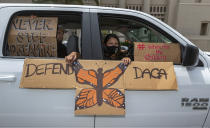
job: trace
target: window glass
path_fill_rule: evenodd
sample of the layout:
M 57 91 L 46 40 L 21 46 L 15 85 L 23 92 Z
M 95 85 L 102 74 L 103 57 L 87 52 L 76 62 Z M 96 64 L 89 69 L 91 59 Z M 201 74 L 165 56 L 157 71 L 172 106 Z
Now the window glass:
M 4 55 L 9 56 L 19 56 L 42 57 L 56 57 L 63 58 L 70 53 L 72 41 L 76 41 L 76 46 L 79 52 L 81 41 L 81 14 L 79 13 L 46 12 L 39 12 L 20 12 L 14 15 L 8 27 L 7 39 L 5 39 L 5 51 Z
M 208 23 L 201 23 L 201 26 L 200 35 L 207 35 L 208 31 Z
M 125 40 L 128 40 L 134 42 L 156 42 L 167 43 L 171 43 L 172 41 L 160 33 L 148 26 L 140 22 L 133 20 L 129 19 L 115 18 L 105 17 L 101 17 L 100 20 L 100 26 L 103 39 L 105 35 L 109 33 L 112 33 L 119 34 L 120 40 L 122 44 Z

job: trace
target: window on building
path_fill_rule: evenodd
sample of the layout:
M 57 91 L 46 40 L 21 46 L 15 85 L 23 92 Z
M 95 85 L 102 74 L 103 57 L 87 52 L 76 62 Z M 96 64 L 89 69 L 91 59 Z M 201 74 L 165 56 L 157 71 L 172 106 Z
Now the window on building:
M 153 12 L 156 12 L 156 7 L 154 5 L 153 10 Z
M 160 12 L 163 12 L 163 7 L 160 7 Z
M 150 7 L 150 12 L 152 12 L 152 7 Z
M 166 12 L 166 7 L 164 7 L 164 12 Z
M 139 10 L 141 11 L 142 9 L 141 5 Z
M 201 26 L 200 35 L 207 35 L 208 31 L 208 23 L 204 22 L 206 23 L 201 23 Z
M 201 0 L 195 0 L 196 3 L 201 3 L 203 1 Z
M 136 6 L 136 10 L 139 10 L 139 6 Z
M 159 12 L 159 7 L 157 7 L 157 12 Z

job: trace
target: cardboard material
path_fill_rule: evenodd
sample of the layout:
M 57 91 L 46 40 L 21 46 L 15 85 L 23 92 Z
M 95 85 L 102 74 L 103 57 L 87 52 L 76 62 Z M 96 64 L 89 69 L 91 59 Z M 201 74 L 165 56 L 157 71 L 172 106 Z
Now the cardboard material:
M 102 73 L 103 73 L 107 72 L 116 68 L 120 63 L 119 61 L 112 61 L 96 60 L 79 60 L 80 65 L 84 68 L 81 68 L 88 71 L 93 71 L 97 74 L 99 74 L 99 69 L 102 69 Z M 123 89 L 125 88 L 124 83 L 124 77 L 122 76 L 120 76 L 118 80 L 113 84 L 111 86 L 112 88 L 116 88 Z M 84 88 L 90 88 L 91 86 L 87 84 L 79 84 L 77 81 L 77 87 Z M 107 80 L 109 81 L 112 80 L 111 76 L 108 75 L 108 77 L 104 77 L 104 81 Z M 98 77 L 94 76 L 96 81 L 97 81 Z
M 77 84 L 75 80 L 74 74 L 70 65 L 65 62 L 63 58 L 62 61 L 60 58 L 59 60 L 53 59 L 25 59 L 24 64 L 21 81 L 20 84 L 20 88 L 75 88 L 76 84 Z
M 56 57 L 57 55 L 57 42 L 56 38 L 57 24 L 58 20 L 57 17 L 37 17 L 23 16 L 20 16 L 13 18 L 10 28 L 8 39 L 8 44 L 9 52 L 11 56 L 26 56 L 45 57 Z
M 72 66 L 68 64 L 63 60 L 65 59 L 25 59 L 24 64 L 22 76 L 20 86 L 22 88 L 74 88 L 76 84 L 78 86 L 76 87 L 85 88 L 90 88 L 91 86 L 87 84 L 81 84 L 76 81 L 75 75 L 72 70 Z M 83 67 L 83 69 L 88 70 L 93 70 L 97 73 L 98 68 L 103 68 L 102 72 L 106 72 L 106 71 L 114 68 L 120 63 L 117 61 L 107 61 L 99 60 L 95 61 L 87 60 L 80 60 L 79 62 Z M 112 85 L 113 88 L 117 88 L 124 89 L 124 78 L 125 77 L 121 76 L 116 83 Z
M 135 42 L 134 55 L 134 59 L 135 61 L 152 62 L 174 62 L 176 64 L 180 64 L 181 62 L 181 54 L 180 45 L 177 43 L 153 43 Z
M 67 64 L 63 59 L 25 59 L 24 64 L 22 76 L 20 86 L 22 88 L 67 88 L 71 89 L 76 88 L 75 105 L 75 115 L 125 115 L 125 89 L 128 90 L 177 90 L 177 86 L 176 77 L 174 71 L 173 62 L 132 62 L 128 67 L 124 65 L 121 61 L 87 60 L 80 60 L 75 62 L 71 65 Z
M 87 77 L 90 82 L 92 78 L 93 80 L 97 81 L 99 78 L 93 75 L 90 71 L 95 71 L 96 74 L 98 74 L 98 69 L 102 67 L 102 73 L 115 74 L 113 75 L 107 75 L 103 77 L 103 81 L 109 80 L 113 82 L 107 87 L 112 88 L 135 90 L 177 90 L 177 85 L 176 78 L 174 70 L 173 62 L 132 62 L 121 76 L 116 73 L 118 72 L 109 72 L 117 67 L 122 61 L 112 61 L 96 60 L 98 61 L 92 60 L 78 60 L 83 69 L 93 76 L 93 78 L 85 75 L 85 79 Z M 25 59 L 24 64 L 22 76 L 20 86 L 22 88 L 76 88 L 74 87 L 83 88 L 94 88 L 90 84 L 86 83 L 87 82 L 82 83 L 78 81 L 75 74 L 72 70 L 72 66 L 68 64 L 62 59 Z M 111 83 L 109 82 L 104 84 Z
M 125 79 L 125 85 L 127 90 L 177 90 L 178 87 L 177 86 L 176 76 L 174 71 L 174 67 L 172 62 L 132 62 L 129 66 L 124 75 Z
M 94 103 L 92 103 L 93 101 L 89 99 L 89 102 L 85 101 L 83 101 L 85 105 L 86 104 L 86 108 L 80 109 L 76 107 L 77 100 L 75 98 L 75 115 L 107 115 L 112 116 L 121 115 L 125 115 L 125 108 L 120 108 L 111 106 L 111 105 L 106 103 L 106 102 L 103 101 L 101 105 L 97 104 L 96 104 L 91 107 L 87 107 L 89 105 Z M 77 88 L 76 91 L 76 96 L 77 98 L 80 92 L 81 92 L 82 88 Z M 119 89 L 123 94 L 124 96 L 124 89 Z M 112 99 L 117 99 L 117 96 L 114 98 Z M 113 95 L 115 94 L 114 92 Z

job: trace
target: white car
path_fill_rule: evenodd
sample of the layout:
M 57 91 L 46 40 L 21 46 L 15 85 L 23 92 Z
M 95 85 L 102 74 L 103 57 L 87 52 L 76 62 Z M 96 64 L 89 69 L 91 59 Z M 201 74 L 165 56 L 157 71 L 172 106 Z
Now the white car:
M 115 128 L 130 127 L 181 127 L 185 128 L 188 127 L 205 128 L 210 127 L 209 99 L 210 97 L 210 59 L 207 55 L 179 33 L 161 21 L 150 15 L 141 12 L 125 9 L 89 6 L 56 5 L 20 4 L 0 4 L 0 82 L 0 127 L 60 127 L 92 127 L 96 128 L 101 127 L 111 127 Z M 153 42 L 176 43 L 180 44 L 182 53 L 181 58 L 181 64 L 174 65 L 178 86 L 178 91 L 126 91 L 126 116 L 74 116 L 75 90 L 61 89 L 25 89 L 19 88 L 21 75 L 22 74 L 24 59 L 27 56 L 11 55 L 8 51 L 8 34 L 12 23 L 12 19 L 17 16 L 30 16 L 53 17 L 58 17 L 58 23 L 63 25 L 66 30 L 66 34 L 68 33 L 77 35 L 79 39 L 79 49 L 82 55 L 82 59 L 103 59 L 102 41 L 104 37 L 103 35 L 109 32 L 118 33 L 121 39 L 128 40 L 132 42 Z M 68 38 L 68 34 L 63 37 Z

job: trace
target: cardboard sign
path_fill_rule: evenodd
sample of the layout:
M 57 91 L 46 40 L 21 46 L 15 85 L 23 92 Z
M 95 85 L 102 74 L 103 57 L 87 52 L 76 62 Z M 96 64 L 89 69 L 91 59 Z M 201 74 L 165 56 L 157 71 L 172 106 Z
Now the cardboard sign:
M 77 87 L 84 88 L 88 88 L 91 87 L 87 84 L 79 84 L 76 80 L 74 72 L 72 71 L 72 67 L 71 65 L 66 63 L 64 59 L 25 59 L 24 64 L 22 76 L 20 86 L 22 88 L 75 88 L 75 84 Z M 99 60 L 95 61 L 89 60 L 79 60 L 80 64 L 87 70 L 91 69 L 95 71 L 96 73 L 99 68 L 102 68 L 104 73 L 112 68 L 114 68 L 113 65 L 118 65 L 120 61 L 107 61 Z M 124 85 L 124 76 L 120 77 L 117 83 L 115 83 L 112 87 L 123 89 L 125 88 Z
M 71 66 L 69 65 L 71 64 L 67 64 L 64 59 L 57 59 L 59 60 L 53 59 L 25 59 L 23 69 L 22 76 L 20 84 L 21 89 L 22 88 L 75 88 L 76 84 L 77 84 L 75 80 L 74 74 Z
M 181 62 L 181 54 L 180 45 L 177 43 L 151 43 L 135 42 L 134 55 L 134 59 L 135 61 L 152 62 L 174 62 L 176 64 L 180 64 Z
M 124 75 L 125 81 L 125 85 L 127 90 L 177 90 L 177 83 L 175 74 L 174 69 L 173 63 L 171 62 L 132 62 L 129 66 Z
M 57 24 L 58 20 L 57 17 L 37 17 L 23 16 L 20 16 L 13 18 L 10 28 L 8 39 L 8 44 L 9 54 L 12 56 L 26 56 L 45 57 L 56 57 L 57 55 L 57 42 L 56 38 Z
M 20 85 L 21 88 L 76 88 L 75 105 L 75 115 L 125 115 L 125 89 L 130 90 L 177 90 L 177 84 L 173 66 L 173 62 L 133 62 L 128 66 L 124 65 L 121 61 L 87 60 L 82 60 L 76 61 L 71 65 L 68 64 L 62 59 L 57 60 L 53 59 L 25 59 L 24 63 L 23 72 Z
M 125 96 L 124 94 L 125 90 L 123 89 L 118 89 L 117 91 L 112 88 L 114 90 L 108 89 L 104 90 L 104 93 L 102 102 L 100 104 L 100 101 L 97 102 L 98 99 L 96 90 L 94 94 L 94 89 L 92 88 L 85 89 L 81 88 L 77 88 L 76 90 L 75 109 L 75 115 L 112 115 L 110 116 L 117 115 L 125 115 Z M 117 93 L 120 92 L 121 96 Z M 83 106 L 84 107 L 79 107 L 79 106 Z M 109 99 L 108 97 L 107 95 L 109 95 Z M 111 91 L 110 92 L 110 93 L 107 92 Z

